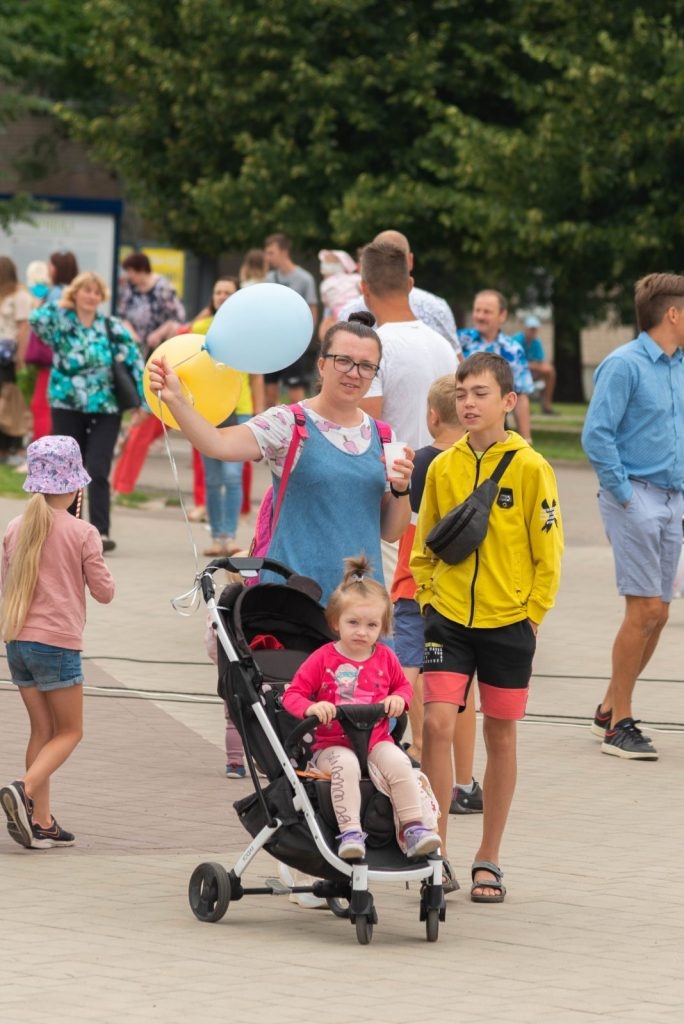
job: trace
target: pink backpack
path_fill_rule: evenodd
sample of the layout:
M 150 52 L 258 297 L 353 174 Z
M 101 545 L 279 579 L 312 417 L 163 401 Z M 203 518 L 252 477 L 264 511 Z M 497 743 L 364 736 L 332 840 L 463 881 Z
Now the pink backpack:
M 304 412 L 299 404 L 295 403 L 289 407 L 294 414 L 294 427 L 281 478 L 277 500 L 274 507 L 272 485 L 267 488 L 258 509 L 255 530 L 249 553 L 251 557 L 265 557 L 267 553 L 277 521 L 288 480 L 300 440 L 305 440 L 308 436 Z M 387 423 L 379 420 L 374 420 L 382 444 L 391 441 L 391 429 Z M 245 581 L 248 585 L 259 581 L 254 577 Z

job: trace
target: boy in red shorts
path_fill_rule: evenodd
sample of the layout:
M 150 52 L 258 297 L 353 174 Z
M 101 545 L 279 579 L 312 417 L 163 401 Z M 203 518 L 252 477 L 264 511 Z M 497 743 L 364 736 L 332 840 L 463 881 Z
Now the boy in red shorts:
M 473 678 L 477 674 L 487 760 L 483 782 L 484 804 L 482 840 L 471 869 L 473 902 L 502 902 L 506 893 L 499 861 L 500 847 L 515 788 L 517 766 L 516 721 L 524 717 L 538 626 L 553 603 L 559 583 L 563 537 L 555 476 L 549 464 L 517 434 L 505 429 L 505 417 L 517 404 L 511 368 L 503 357 L 482 351 L 463 361 L 456 371 L 456 400 L 458 417 L 467 434 L 429 465 L 410 564 L 418 589 L 416 597 L 425 616 L 423 766 L 439 803 L 442 855 L 446 857 L 446 834 L 452 789 L 451 744 L 457 713 L 464 707 Z M 487 535 L 477 549 L 455 565 L 436 557 L 425 544 L 431 529 L 447 512 L 466 499 L 481 482 L 490 477 L 506 451 L 516 453 L 502 475 L 490 515 Z

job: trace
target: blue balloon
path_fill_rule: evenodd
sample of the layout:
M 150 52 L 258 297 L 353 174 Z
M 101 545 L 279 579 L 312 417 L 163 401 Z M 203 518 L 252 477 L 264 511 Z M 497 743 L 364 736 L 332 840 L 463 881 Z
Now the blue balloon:
M 259 283 L 240 290 L 222 303 L 216 313 L 206 336 L 205 349 L 214 360 L 240 371 L 250 373 L 267 373 L 276 372 L 292 364 L 307 348 L 312 338 L 313 318 L 311 310 L 305 299 L 289 287 L 274 283 Z

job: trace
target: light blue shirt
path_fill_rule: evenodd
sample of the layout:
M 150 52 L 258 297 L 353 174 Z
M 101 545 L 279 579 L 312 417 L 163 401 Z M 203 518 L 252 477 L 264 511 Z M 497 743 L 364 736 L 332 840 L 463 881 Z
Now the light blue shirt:
M 517 394 L 532 394 L 534 390 L 534 383 L 523 346 L 512 338 L 501 331 L 493 341 L 489 342 L 481 336 L 478 330 L 474 328 L 468 328 L 458 331 L 459 337 L 465 358 L 479 352 L 486 352 L 499 355 L 508 361 L 511 366 L 514 380 L 514 389 Z
M 601 487 L 611 492 L 621 504 L 628 503 L 632 493 L 630 478 L 645 480 L 662 489 L 684 490 L 684 356 L 679 348 L 670 358 L 647 332 L 641 332 L 636 339 L 610 353 L 594 373 L 594 390 L 585 421 L 582 437 L 582 445 L 597 474 Z

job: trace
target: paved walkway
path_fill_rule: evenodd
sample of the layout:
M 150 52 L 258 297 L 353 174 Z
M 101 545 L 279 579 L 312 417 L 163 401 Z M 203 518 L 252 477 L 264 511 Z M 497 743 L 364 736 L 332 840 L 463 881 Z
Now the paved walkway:
M 116 601 L 106 609 L 91 603 L 86 638 L 88 691 L 85 740 L 54 781 L 54 804 L 61 821 L 78 834 L 78 845 L 67 851 L 24 851 L 0 829 L 0 1023 L 5 1024 L 184 1024 L 225 1019 L 232 1024 L 317 1018 L 333 1024 L 452 1022 L 479 1024 L 680 1024 L 684 1007 L 680 952 L 684 936 L 684 898 L 676 881 L 684 830 L 679 792 L 684 770 L 684 700 L 681 663 L 684 602 L 674 602 L 670 625 L 639 689 L 637 705 L 661 754 L 658 763 L 629 763 L 603 756 L 587 726 L 608 672 L 610 643 L 622 613 L 613 585 L 611 557 L 596 513 L 594 476 L 584 467 L 558 469 L 568 544 L 559 603 L 541 631 L 528 719 L 520 727 L 520 778 L 503 857 L 509 894 L 504 906 L 475 906 L 461 893 L 450 896 L 438 943 L 426 944 L 415 892 L 396 885 L 373 888 L 379 917 L 371 946 L 358 946 L 352 926 L 326 912 L 305 911 L 281 897 L 256 897 L 234 904 L 218 925 L 200 924 L 190 912 L 186 896 L 189 873 L 202 860 L 218 860 L 229 868 L 248 842 L 231 802 L 249 792 L 249 783 L 223 778 L 222 709 L 214 696 L 214 671 L 203 652 L 204 613 L 181 618 L 169 601 L 190 588 L 196 566 L 179 509 L 164 507 L 163 492 L 173 495 L 173 479 L 162 449 L 149 458 L 140 486 L 161 495 L 143 510 L 116 509 L 112 532 L 119 545 L 109 560 L 119 585 Z M 11 780 L 20 771 L 27 725 L 12 685 L 0 682 L 0 780 Z M 464 888 L 479 835 L 480 818 L 450 819 L 452 861 Z M 253 885 L 274 872 L 274 861 L 260 853 L 248 876 Z M 190 461 L 183 441 L 175 441 L 180 477 L 189 495 Z M 16 512 L 18 503 L 0 499 L 0 527 Z M 208 535 L 200 525 L 190 533 L 201 547 Z M 245 522 L 240 535 L 246 542 L 252 526 Z

